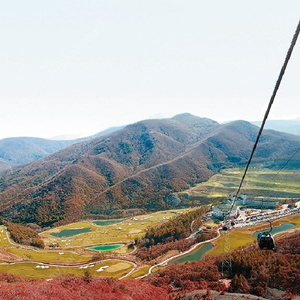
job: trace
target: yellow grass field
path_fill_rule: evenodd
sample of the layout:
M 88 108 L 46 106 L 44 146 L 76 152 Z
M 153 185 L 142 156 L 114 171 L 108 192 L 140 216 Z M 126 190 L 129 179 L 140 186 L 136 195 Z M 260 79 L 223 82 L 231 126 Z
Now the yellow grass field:
M 62 266 L 49 264 L 45 264 L 34 262 L 6 263 L 0 263 L 0 271 L 3 271 L 12 274 L 20 275 L 30 279 L 43 278 L 49 278 L 53 277 L 67 274 L 71 274 L 81 276 L 85 276 L 87 272 L 91 276 L 103 276 L 114 277 L 118 278 L 126 274 L 133 269 L 134 265 L 128 262 L 117 260 L 105 260 L 94 264 L 92 263 L 84 265 L 76 266 Z

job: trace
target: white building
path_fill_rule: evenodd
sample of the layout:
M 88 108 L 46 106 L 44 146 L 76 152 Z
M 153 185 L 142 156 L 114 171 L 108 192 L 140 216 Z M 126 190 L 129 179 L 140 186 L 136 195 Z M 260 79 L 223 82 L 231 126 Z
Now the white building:
M 223 220 L 225 216 L 229 214 L 230 211 L 230 213 L 229 217 L 237 217 L 239 213 L 239 211 L 237 207 L 235 205 L 231 210 L 231 204 L 222 204 L 214 206 L 213 205 L 212 210 L 213 211 L 212 215 L 217 218 Z
M 241 195 L 236 199 L 235 204 L 236 206 L 240 206 L 240 205 L 249 207 L 250 208 L 268 209 L 272 209 L 279 205 L 279 201 L 269 199 L 261 198 L 251 199 L 246 197 L 248 196 L 244 195 Z M 229 199 L 231 202 L 233 201 L 235 196 L 230 196 Z

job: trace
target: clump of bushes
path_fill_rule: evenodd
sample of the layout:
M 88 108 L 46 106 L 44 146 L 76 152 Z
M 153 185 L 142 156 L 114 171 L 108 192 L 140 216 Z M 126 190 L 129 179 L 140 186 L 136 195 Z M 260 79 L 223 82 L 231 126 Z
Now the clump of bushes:
M 33 229 L 16 223 L 8 222 L 7 223 L 6 225 L 12 239 L 17 243 L 23 244 L 25 245 L 29 245 L 43 249 L 45 247 L 44 242 L 39 236 L 37 232 Z

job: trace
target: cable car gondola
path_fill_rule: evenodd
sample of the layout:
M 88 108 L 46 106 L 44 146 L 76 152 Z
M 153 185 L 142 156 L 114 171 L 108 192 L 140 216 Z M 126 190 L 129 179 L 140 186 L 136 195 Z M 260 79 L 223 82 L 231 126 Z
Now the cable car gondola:
M 275 242 L 273 237 L 271 234 L 272 228 L 271 221 L 270 223 L 270 227 L 271 227 L 269 231 L 260 232 L 257 237 L 257 239 L 258 245 L 261 250 L 275 250 Z

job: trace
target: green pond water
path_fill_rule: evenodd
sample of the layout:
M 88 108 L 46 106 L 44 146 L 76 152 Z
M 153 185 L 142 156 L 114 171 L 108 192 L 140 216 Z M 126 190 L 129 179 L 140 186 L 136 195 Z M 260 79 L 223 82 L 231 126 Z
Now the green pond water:
M 200 246 L 200 247 L 190 253 L 173 260 L 168 263 L 168 265 L 171 265 L 177 263 L 183 263 L 187 261 L 199 261 L 207 252 L 213 248 L 213 246 L 211 243 L 207 243 Z
M 111 244 L 109 245 L 100 245 L 92 247 L 87 248 L 90 250 L 97 251 L 109 251 L 118 249 L 124 246 L 124 244 Z
M 110 220 L 94 220 L 93 223 L 99 226 L 103 226 L 115 224 L 119 223 L 125 220 L 123 219 L 114 219 Z
M 91 227 L 86 227 L 88 228 L 79 228 L 69 229 L 65 229 L 57 233 L 51 233 L 52 236 L 59 237 L 59 238 L 64 237 L 70 237 L 79 234 L 89 232 L 91 232 Z
M 273 228 L 271 232 L 272 235 L 276 233 L 288 230 L 296 226 L 294 225 L 296 224 L 290 223 L 285 223 L 281 225 Z M 254 238 L 257 238 L 258 234 L 259 233 L 264 231 L 268 231 L 269 230 L 267 227 L 267 229 L 259 231 L 256 231 L 253 235 Z

